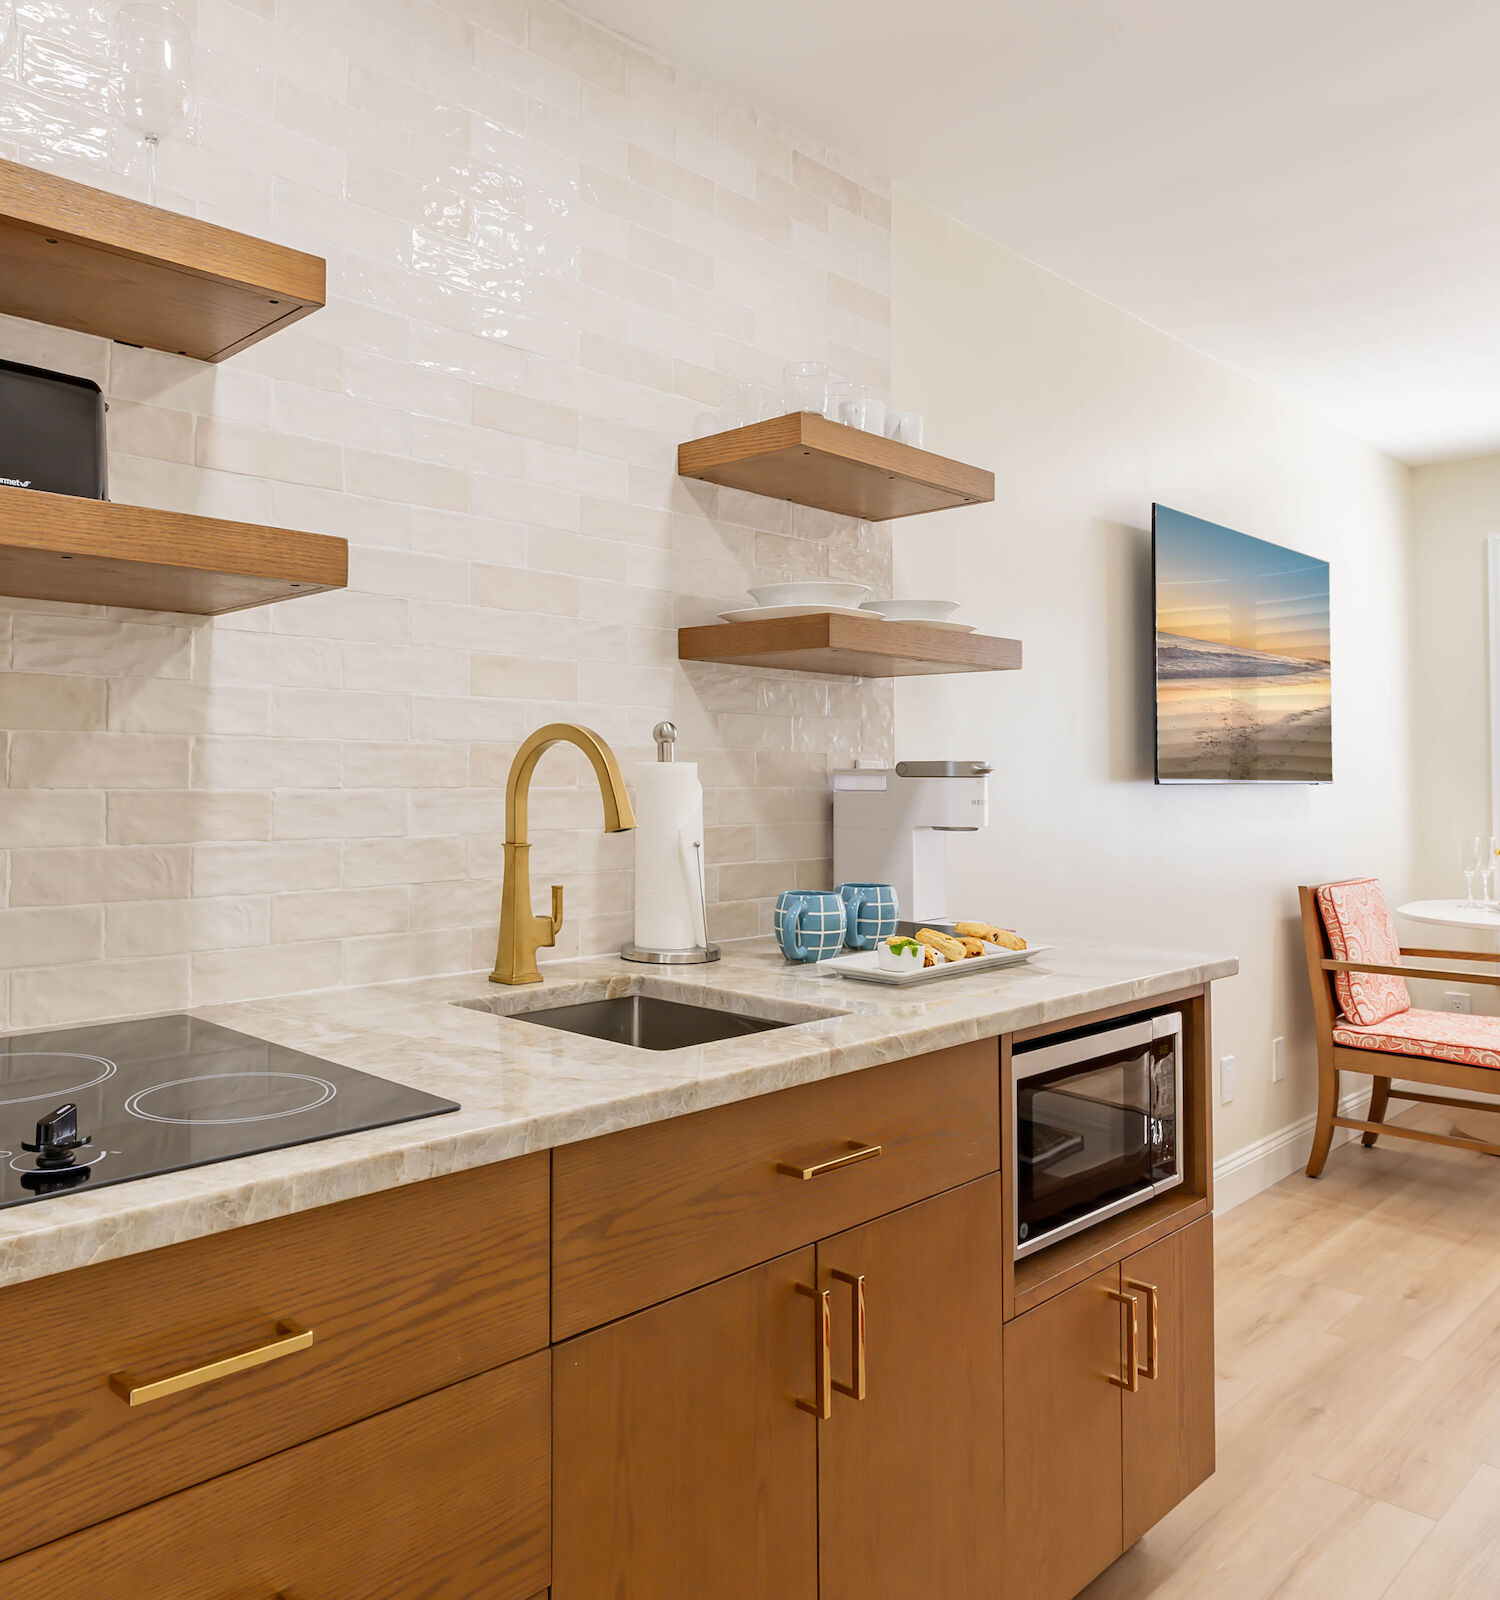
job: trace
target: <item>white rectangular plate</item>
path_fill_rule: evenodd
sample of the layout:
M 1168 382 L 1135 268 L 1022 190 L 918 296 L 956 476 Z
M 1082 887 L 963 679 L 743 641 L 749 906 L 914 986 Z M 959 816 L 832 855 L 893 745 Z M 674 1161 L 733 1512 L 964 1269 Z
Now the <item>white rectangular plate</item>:
M 834 958 L 822 964 L 823 969 L 837 973 L 842 977 L 892 986 L 903 987 L 1017 965 L 1055 947 L 1038 943 L 1020 951 L 1002 950 L 997 953 L 905 972 L 890 972 L 879 968 L 877 951 L 857 952 Z

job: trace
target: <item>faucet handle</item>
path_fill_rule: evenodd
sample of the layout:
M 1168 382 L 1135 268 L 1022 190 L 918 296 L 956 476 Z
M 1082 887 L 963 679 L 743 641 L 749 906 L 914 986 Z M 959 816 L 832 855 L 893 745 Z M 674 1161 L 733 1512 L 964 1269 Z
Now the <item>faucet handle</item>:
M 553 885 L 551 889 L 551 928 L 554 939 L 562 930 L 564 921 L 564 890 L 562 885 Z

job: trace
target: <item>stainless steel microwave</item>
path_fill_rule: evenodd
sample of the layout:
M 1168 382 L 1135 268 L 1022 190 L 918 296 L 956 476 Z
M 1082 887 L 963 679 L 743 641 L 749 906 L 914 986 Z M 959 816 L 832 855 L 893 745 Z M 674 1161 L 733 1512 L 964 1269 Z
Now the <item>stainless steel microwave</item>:
M 1182 1017 L 1175 1012 L 1016 1050 L 1012 1062 L 1013 1214 L 1016 1220 L 1016 1257 L 1024 1257 L 1182 1183 L 1178 1116 L 1182 1100 Z

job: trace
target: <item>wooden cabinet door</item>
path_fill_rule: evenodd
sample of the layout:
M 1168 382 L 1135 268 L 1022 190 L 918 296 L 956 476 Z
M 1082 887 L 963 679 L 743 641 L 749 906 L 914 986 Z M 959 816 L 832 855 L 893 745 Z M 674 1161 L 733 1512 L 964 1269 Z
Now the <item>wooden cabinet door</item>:
M 96 1600 L 264 1600 L 295 1595 L 318 1600 L 516 1600 L 545 1593 L 549 1568 L 549 1356 L 538 1353 L 202 1483 L 0 1563 L 0 1596 L 67 1595 Z
M 1110 1380 L 1126 1375 L 1123 1307 L 1110 1295 L 1119 1288 L 1119 1269 L 1113 1266 L 1004 1325 L 1006 1593 L 1016 1600 L 1070 1600 L 1122 1551 L 1121 1388 Z
M 814 1284 L 815 1252 L 811 1245 L 556 1346 L 554 1350 L 554 1600 L 734 1600 L 817 1600 L 817 1420 L 797 1404 L 816 1397 L 817 1302 L 797 1290 Z
M 835 1389 L 831 1417 L 818 1430 L 821 1600 L 907 1600 L 923 1594 L 948 1600 L 993 1600 L 1001 1593 L 1003 1438 L 1000 1179 L 998 1173 L 821 1242 L 818 1246 L 819 1287 L 832 1290 L 834 1383 L 856 1389 L 859 1287 L 848 1279 L 864 1277 L 866 1349 L 864 1399 Z
M 1215 1470 L 1212 1217 L 1205 1217 L 1122 1262 L 1123 1289 L 1139 1298 L 1142 1314 L 1142 1361 L 1151 1369 L 1142 1376 L 1138 1393 L 1123 1396 L 1123 1493 L 1124 1543 L 1130 1546 Z M 1154 1292 L 1158 1327 L 1156 1361 L 1149 1362 L 1149 1306 Z

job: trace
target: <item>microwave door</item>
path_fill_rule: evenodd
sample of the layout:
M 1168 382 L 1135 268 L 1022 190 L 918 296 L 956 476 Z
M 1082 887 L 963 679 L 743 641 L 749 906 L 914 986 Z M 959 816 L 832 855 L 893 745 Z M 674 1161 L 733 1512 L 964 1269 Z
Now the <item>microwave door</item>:
M 1018 1218 L 1024 1237 L 1051 1235 L 1056 1229 L 1110 1201 L 1141 1190 L 1150 1193 L 1153 1146 L 1150 1117 L 1138 1089 L 1143 1073 L 1117 1064 L 1069 1078 L 1055 1084 L 1044 1083 L 1022 1086 L 1018 1107 Z
M 1017 1256 L 1025 1255 L 1139 1203 L 1182 1181 L 1176 1157 L 1176 1113 L 1179 1100 L 1180 1064 L 1174 1016 L 1017 1055 L 1013 1088 Z

